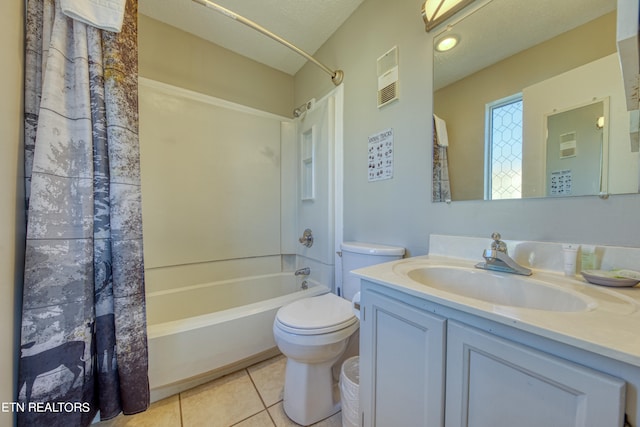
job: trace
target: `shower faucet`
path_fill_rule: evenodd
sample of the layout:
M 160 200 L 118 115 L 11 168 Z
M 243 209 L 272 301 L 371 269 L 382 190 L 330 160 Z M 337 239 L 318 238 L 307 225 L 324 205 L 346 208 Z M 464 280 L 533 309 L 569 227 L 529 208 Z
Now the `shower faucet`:
M 310 248 L 313 244 L 314 239 L 312 234 L 312 230 L 308 228 L 304 230 L 303 236 L 299 238 L 299 242 L 308 248 Z

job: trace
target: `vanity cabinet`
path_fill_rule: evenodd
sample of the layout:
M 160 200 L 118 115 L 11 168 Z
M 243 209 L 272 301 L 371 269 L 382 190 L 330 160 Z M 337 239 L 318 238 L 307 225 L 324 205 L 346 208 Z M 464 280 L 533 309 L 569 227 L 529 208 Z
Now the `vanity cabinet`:
M 362 413 L 362 426 L 387 426 L 391 427 L 432 426 L 442 426 L 444 418 L 445 332 L 446 323 L 445 319 L 376 292 L 365 292 L 363 296 L 361 312 L 360 359 L 360 397 Z
M 361 305 L 360 390 L 362 427 L 426 426 L 431 427 L 542 427 L 611 427 L 622 426 L 624 422 L 626 382 L 617 377 L 532 347 L 527 340 L 508 339 L 493 333 L 492 322 L 363 280 Z M 496 324 L 497 329 L 503 331 L 505 327 Z M 482 324 L 481 330 L 471 325 Z
M 536 350 L 495 336 L 459 322 L 449 320 L 447 327 L 446 396 L 446 427 L 484 426 L 488 427 L 509 426 L 529 427 L 548 426 L 584 426 L 595 427 L 623 425 L 625 393 L 625 382 L 619 379 Z

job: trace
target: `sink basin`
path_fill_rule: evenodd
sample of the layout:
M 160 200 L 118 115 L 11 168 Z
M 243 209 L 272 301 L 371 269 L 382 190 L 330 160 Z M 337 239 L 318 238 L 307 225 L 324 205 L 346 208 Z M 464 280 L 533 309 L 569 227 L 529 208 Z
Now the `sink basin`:
M 507 274 L 460 267 L 429 266 L 412 269 L 406 273 L 409 278 L 424 285 L 447 292 L 499 305 L 550 311 L 573 312 L 586 311 L 594 308 L 597 304 L 593 299 L 570 290 L 566 290 L 544 281 Z

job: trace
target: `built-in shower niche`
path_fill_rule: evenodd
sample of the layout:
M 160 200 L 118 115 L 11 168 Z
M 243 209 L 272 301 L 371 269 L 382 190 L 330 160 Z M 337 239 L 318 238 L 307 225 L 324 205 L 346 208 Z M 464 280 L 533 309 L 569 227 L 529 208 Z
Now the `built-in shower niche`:
M 315 143 L 315 128 L 313 126 L 302 134 L 301 147 L 301 200 L 313 200 L 315 196 L 315 182 L 314 165 Z

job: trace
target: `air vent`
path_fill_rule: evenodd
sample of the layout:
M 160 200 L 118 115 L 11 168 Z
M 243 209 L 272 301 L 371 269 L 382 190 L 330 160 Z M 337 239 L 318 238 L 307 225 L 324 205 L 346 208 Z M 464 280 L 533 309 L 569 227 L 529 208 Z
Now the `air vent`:
M 576 156 L 576 150 L 577 146 L 576 139 L 576 132 L 571 132 L 560 135 L 560 159 L 570 158 Z
M 378 90 L 377 103 L 379 108 L 397 99 L 398 99 L 398 82 L 399 78 L 398 65 L 398 51 L 397 46 L 391 49 L 383 55 L 377 59 Z
M 393 82 L 393 83 L 389 85 L 384 87 L 380 90 L 378 90 L 378 108 L 392 101 L 397 98 L 397 82 Z

